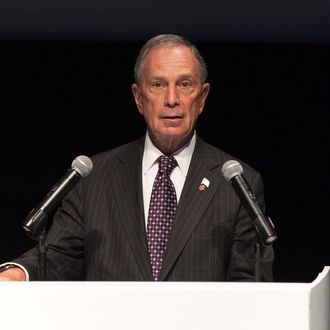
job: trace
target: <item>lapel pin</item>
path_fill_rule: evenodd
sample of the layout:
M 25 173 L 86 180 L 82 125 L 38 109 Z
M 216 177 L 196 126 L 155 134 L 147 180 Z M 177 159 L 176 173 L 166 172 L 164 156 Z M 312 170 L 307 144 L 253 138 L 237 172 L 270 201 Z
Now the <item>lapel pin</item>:
M 200 185 L 199 186 L 199 191 L 203 191 L 206 189 L 204 188 L 208 188 L 210 183 L 210 182 L 207 178 L 203 178 L 203 179 Z

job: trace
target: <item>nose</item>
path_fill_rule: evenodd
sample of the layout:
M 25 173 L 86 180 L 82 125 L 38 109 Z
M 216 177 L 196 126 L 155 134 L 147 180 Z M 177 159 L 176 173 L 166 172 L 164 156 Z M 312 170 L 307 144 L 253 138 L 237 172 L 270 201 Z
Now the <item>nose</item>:
M 176 86 L 168 86 L 165 97 L 165 106 L 172 108 L 176 107 L 176 106 L 180 105 L 180 100 L 178 92 L 176 89 Z

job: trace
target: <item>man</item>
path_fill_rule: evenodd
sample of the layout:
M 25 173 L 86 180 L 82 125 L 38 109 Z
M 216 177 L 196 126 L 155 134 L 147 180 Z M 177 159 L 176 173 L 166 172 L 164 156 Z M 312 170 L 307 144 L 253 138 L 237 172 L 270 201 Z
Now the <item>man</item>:
M 222 177 L 221 170 L 223 164 L 232 157 L 202 141 L 195 133 L 197 118 L 202 112 L 211 86 L 206 82 L 207 71 L 204 61 L 195 47 L 182 37 L 174 35 L 160 35 L 149 40 L 141 50 L 135 66 L 135 82 L 131 87 L 137 107 L 147 124 L 147 134 L 144 138 L 93 157 L 94 168 L 90 176 L 82 180 L 66 198 L 55 215 L 53 224 L 48 234 L 48 268 L 47 279 L 52 280 L 105 280 L 242 281 L 254 280 L 256 234 L 251 221 L 232 188 Z M 28 277 L 32 280 L 37 279 L 38 252 L 34 249 L 13 261 L 16 265 L 0 273 L 2 279 L 24 280 Z M 261 280 L 272 280 L 273 250 L 266 246 L 259 261 Z M 263 203 L 262 182 L 260 175 L 247 165 L 242 163 L 245 175 L 261 204 Z

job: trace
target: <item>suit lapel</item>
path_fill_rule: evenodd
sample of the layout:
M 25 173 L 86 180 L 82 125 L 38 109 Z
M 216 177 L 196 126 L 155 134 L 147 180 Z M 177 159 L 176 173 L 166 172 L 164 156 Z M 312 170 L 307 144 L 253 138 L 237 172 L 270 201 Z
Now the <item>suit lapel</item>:
M 142 179 L 142 162 L 144 142 L 144 137 L 136 142 L 136 144 L 132 144 L 130 148 L 123 153 L 119 155 L 118 164 L 114 178 L 114 194 L 116 203 L 120 217 L 120 223 L 125 233 L 138 264 L 145 280 L 151 280 L 153 279 L 150 266 L 149 255 L 147 247 L 143 206 Z
M 166 253 L 159 279 L 164 280 L 170 271 L 191 235 L 194 229 L 200 220 L 203 214 L 223 179 L 215 169 L 219 169 L 219 161 L 212 158 L 213 154 L 209 146 L 198 138 L 186 180 L 178 206 L 175 221 L 168 244 Z M 202 190 L 198 189 L 204 177 L 210 181 L 209 186 Z

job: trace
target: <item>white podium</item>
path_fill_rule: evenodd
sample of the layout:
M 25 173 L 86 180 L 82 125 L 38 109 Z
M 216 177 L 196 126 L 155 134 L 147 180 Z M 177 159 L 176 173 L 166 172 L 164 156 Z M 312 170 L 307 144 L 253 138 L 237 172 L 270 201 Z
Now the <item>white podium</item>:
M 240 283 L 222 282 L 218 283 L 190 282 L 165 282 L 159 283 L 143 282 L 0 282 L 0 301 L 1 329 L 48 330 L 89 330 L 104 329 L 127 330 L 174 330 L 178 329 L 201 330 L 211 329 L 232 330 L 330 330 L 330 304 L 329 267 L 326 267 L 312 283 Z

